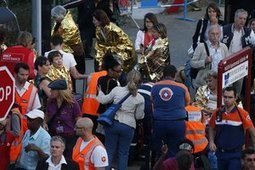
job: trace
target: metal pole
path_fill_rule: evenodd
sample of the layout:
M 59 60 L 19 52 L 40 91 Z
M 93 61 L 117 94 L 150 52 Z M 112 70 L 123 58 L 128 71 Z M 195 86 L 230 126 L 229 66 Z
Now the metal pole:
M 41 6 L 41 0 L 32 0 L 32 33 L 33 35 L 36 39 L 36 49 L 38 53 L 38 55 L 41 55 L 42 49 L 41 45 L 42 43 L 42 39 L 41 34 L 42 30 L 41 28 L 42 26 L 41 9 L 42 11 Z

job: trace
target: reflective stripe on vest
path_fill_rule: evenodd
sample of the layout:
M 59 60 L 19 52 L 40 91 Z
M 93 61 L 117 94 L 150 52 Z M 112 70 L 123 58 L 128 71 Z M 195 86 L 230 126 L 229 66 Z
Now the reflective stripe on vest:
M 35 97 L 37 93 L 37 88 L 32 84 L 31 83 L 25 93 L 21 96 L 20 96 L 16 90 L 15 95 L 15 99 L 16 103 L 20 106 L 20 110 L 22 115 L 22 121 L 23 129 L 24 133 L 28 128 L 27 127 L 27 121 L 25 115 L 26 113 L 32 109 L 33 104 L 35 100 Z
M 94 137 L 94 139 L 88 143 L 82 151 L 80 151 L 80 149 L 82 142 L 82 138 L 78 138 L 78 139 L 73 149 L 72 160 L 79 164 L 79 170 L 95 170 L 95 168 L 92 162 L 91 161 L 91 157 L 92 153 L 95 148 L 95 147 L 100 145 L 103 146 L 101 142 L 99 141 L 97 137 Z
M 208 144 L 208 139 L 207 141 L 205 130 L 206 126 L 202 122 L 196 121 L 186 121 L 186 128 L 185 137 L 193 142 L 194 146 L 194 153 L 197 153 L 202 151 L 206 148 Z
M 19 117 L 20 123 L 20 128 L 19 137 L 15 138 L 15 139 L 12 143 L 10 150 L 10 163 L 14 163 L 16 162 L 19 155 L 21 151 L 22 147 L 22 139 L 24 134 L 23 129 L 22 120 L 22 116 L 20 112 L 17 108 L 15 108 L 10 111 L 14 112 L 16 112 L 11 114 L 15 114 Z
M 90 81 L 88 83 L 87 89 L 84 95 L 84 97 L 82 107 L 82 113 L 93 115 L 97 116 L 98 115 L 97 111 L 99 107 L 100 103 L 96 100 L 97 90 L 98 79 L 103 76 L 107 75 L 107 72 L 105 71 L 98 71 L 100 72 L 95 72 L 91 74 L 90 79 Z

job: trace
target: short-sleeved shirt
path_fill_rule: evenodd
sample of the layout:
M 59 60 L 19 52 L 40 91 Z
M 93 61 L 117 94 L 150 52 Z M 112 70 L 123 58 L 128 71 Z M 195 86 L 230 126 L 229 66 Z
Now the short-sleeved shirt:
M 99 145 L 95 147 L 91 155 L 91 163 L 95 164 L 94 165 L 94 167 L 104 167 L 108 166 L 108 158 L 106 150 L 103 146 Z M 87 146 L 89 142 L 92 142 L 90 141 L 86 142 L 83 140 L 81 145 L 80 150 L 81 151 Z
M 80 107 L 78 103 L 74 98 L 73 100 L 74 104 L 68 104 L 66 103 L 62 104 L 60 111 L 57 113 L 58 109 L 58 107 L 56 99 L 53 99 L 48 101 L 46 111 L 48 117 L 50 121 L 49 122 L 49 130 L 55 134 L 62 134 L 66 133 L 71 134 L 75 134 L 74 127 L 75 129 L 76 118 L 80 116 L 81 116 L 81 112 Z M 52 116 L 56 114 L 58 114 L 59 115 L 54 116 Z M 50 119 L 54 118 L 53 119 L 53 120 Z
M 210 127 L 214 128 L 216 130 L 215 143 L 218 148 L 229 150 L 241 148 L 245 141 L 245 137 L 244 130 L 254 127 L 249 115 L 246 111 L 240 108 L 235 108 L 229 113 L 225 113 L 227 112 L 223 111 L 222 116 L 222 121 L 216 121 L 216 119 L 217 111 L 213 113 L 211 118 L 209 122 Z
M 26 152 L 25 149 L 25 147 L 29 144 L 34 144 L 40 148 L 43 152 L 49 155 L 50 155 L 50 143 L 51 137 L 47 131 L 41 127 L 40 127 L 34 135 L 30 136 L 31 131 L 29 130 L 28 129 L 24 135 L 22 142 L 22 148 L 20 156 L 17 162 L 17 167 L 22 168 L 29 170 L 35 170 L 39 159 L 37 152 L 33 151 Z
M 62 54 L 63 58 L 63 64 L 70 72 L 70 68 L 72 67 L 75 67 L 77 64 L 74 58 L 73 54 L 64 52 L 63 50 L 57 50 Z M 55 50 L 50 50 L 52 51 L 45 52 L 44 56 L 48 58 L 49 53 L 53 51 L 57 51 Z
M 182 119 L 186 118 L 186 113 L 185 106 L 190 103 L 190 95 L 186 86 L 180 83 L 178 83 L 172 80 L 162 80 L 154 85 L 152 88 L 151 93 L 154 111 L 153 116 L 155 120 L 175 120 Z

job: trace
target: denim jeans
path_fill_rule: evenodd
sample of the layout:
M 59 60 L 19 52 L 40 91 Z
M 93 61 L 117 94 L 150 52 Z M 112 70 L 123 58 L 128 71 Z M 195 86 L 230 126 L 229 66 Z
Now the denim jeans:
M 234 152 L 226 153 L 228 152 L 224 153 L 219 151 L 216 151 L 216 154 L 218 162 L 218 170 L 240 170 L 241 168 L 241 151 L 239 152 Z
M 105 169 L 110 170 L 112 165 L 112 161 L 115 155 L 114 156 L 115 152 L 117 157 L 118 163 L 118 168 L 116 169 L 122 170 L 126 170 L 127 168 L 128 162 L 128 158 L 130 145 L 132 141 L 134 134 L 134 128 L 131 127 L 123 123 L 117 122 L 119 121 L 114 121 L 113 125 L 109 127 L 105 127 L 105 146 L 108 154 L 109 166 Z

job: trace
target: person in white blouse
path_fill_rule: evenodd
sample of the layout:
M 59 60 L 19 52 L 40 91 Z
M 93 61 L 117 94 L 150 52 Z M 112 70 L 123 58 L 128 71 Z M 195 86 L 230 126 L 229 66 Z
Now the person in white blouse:
M 148 46 L 148 44 L 149 46 L 154 39 L 153 28 L 153 27 L 158 24 L 158 21 L 155 15 L 156 14 L 151 13 L 147 13 L 144 17 L 144 28 L 138 31 L 137 36 L 135 42 L 135 50 L 138 55 L 143 55 L 146 50 Z
M 122 104 L 121 108 L 116 112 L 114 119 L 113 125 L 105 128 L 105 146 L 108 154 L 109 166 L 105 169 L 110 169 L 115 155 L 114 156 L 115 151 L 118 155 L 118 169 L 125 170 L 127 169 L 129 149 L 133 138 L 136 125 L 136 119 L 144 119 L 144 100 L 143 96 L 138 93 L 137 92 L 140 81 L 140 73 L 135 70 L 131 70 L 127 75 L 127 80 L 128 84 L 123 87 L 115 87 L 108 95 L 104 95 L 104 94 L 99 88 L 99 93 L 97 99 L 100 103 L 105 104 L 112 102 L 115 104 L 117 103 L 129 93 L 131 94 Z

